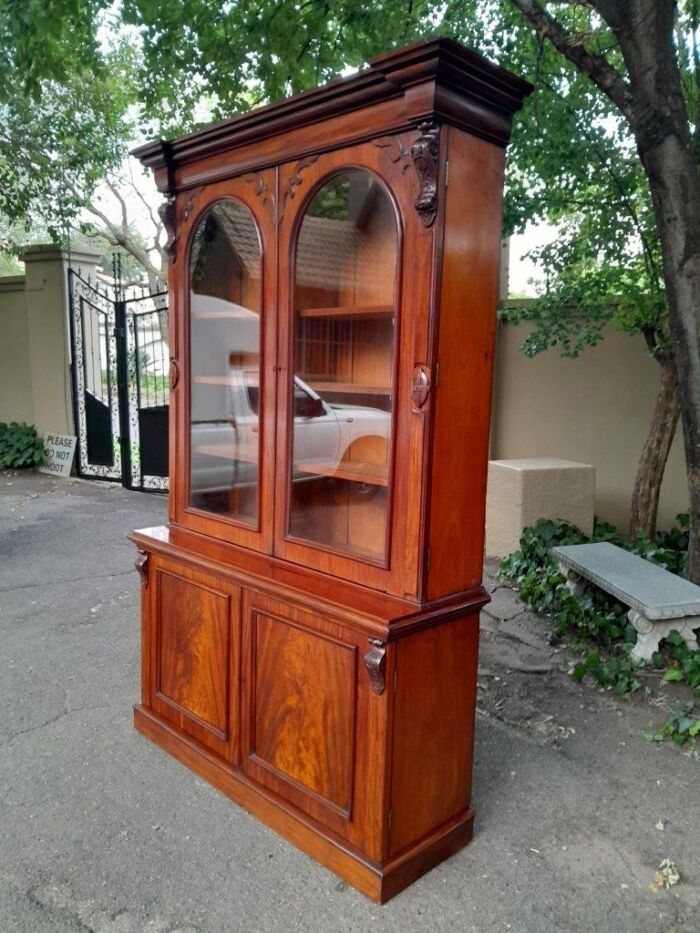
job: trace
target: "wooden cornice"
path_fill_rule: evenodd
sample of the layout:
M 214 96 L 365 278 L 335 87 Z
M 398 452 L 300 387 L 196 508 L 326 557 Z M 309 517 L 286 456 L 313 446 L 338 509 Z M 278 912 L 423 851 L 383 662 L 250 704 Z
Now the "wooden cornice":
M 403 98 L 406 129 L 431 119 L 446 122 L 502 146 L 509 142 L 512 116 L 532 89 L 530 84 L 451 39 L 435 37 L 371 58 L 368 68 L 358 73 L 206 127 L 170 142 L 157 140 L 136 148 L 132 154 L 156 173 L 161 190 L 166 190 L 170 178 L 177 167 L 254 141 L 258 141 L 395 98 Z

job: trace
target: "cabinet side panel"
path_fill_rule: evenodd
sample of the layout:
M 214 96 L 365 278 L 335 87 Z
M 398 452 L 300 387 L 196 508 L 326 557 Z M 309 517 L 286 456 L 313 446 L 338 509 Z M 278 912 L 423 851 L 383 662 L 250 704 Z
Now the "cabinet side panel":
M 467 812 L 470 804 L 478 646 L 478 613 L 445 623 L 404 638 L 397 642 L 396 679 L 392 767 L 390 854 L 396 854 L 450 820 Z
M 444 234 L 442 277 L 436 359 L 439 365 L 439 385 L 435 392 L 429 520 L 430 568 L 428 574 L 428 597 L 433 599 L 480 585 L 483 562 L 485 503 L 493 361 L 501 235 L 504 150 L 453 128 L 449 129 L 449 173 Z

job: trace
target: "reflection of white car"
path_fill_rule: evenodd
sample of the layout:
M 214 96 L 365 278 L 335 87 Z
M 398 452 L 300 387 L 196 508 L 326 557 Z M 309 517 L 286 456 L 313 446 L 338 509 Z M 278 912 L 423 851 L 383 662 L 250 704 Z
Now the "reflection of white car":
M 247 485 L 257 482 L 257 463 L 259 431 L 257 373 L 235 368 L 230 371 L 227 392 L 229 411 L 226 420 L 192 422 L 191 490 L 198 493 L 220 492 L 235 486 Z M 313 480 L 327 472 L 331 473 L 347 455 L 353 443 L 372 444 L 371 439 L 379 440 L 379 450 L 385 450 L 390 435 L 391 414 L 380 409 L 348 404 L 329 403 L 298 377 L 294 376 L 294 481 Z
M 255 484 L 258 477 L 260 315 L 236 302 L 193 292 L 191 296 L 191 360 L 193 379 L 191 402 L 191 492 L 197 494 L 221 493 L 237 486 Z M 375 408 L 327 402 L 311 387 L 295 375 L 294 380 L 294 481 L 312 480 L 333 471 L 350 454 L 353 460 L 368 461 L 385 470 L 391 423 L 391 413 Z

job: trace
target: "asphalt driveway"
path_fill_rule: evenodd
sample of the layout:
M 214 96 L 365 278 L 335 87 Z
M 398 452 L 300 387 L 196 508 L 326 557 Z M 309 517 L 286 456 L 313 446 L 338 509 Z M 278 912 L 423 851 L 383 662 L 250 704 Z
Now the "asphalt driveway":
M 127 531 L 165 521 L 165 499 L 102 484 L 55 480 L 35 474 L 0 474 L 0 930 L 114 933 L 318 931 L 587 931 L 695 933 L 700 930 L 700 761 L 670 746 L 652 747 L 641 735 L 650 720 L 664 716 L 649 694 L 622 701 L 588 683 L 574 684 L 564 671 L 565 658 L 546 643 L 546 622 L 523 610 L 508 589 L 497 588 L 488 614 L 484 614 L 475 779 L 476 834 L 472 844 L 383 907 L 377 907 L 245 813 L 133 730 L 130 705 L 138 698 L 139 585 Z M 663 857 L 674 859 L 683 881 L 667 892 L 653 886 L 654 873 Z

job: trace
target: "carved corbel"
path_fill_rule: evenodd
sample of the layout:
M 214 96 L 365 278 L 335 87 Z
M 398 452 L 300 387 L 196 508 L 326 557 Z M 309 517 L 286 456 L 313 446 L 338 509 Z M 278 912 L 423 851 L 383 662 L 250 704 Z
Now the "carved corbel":
M 135 568 L 138 572 L 140 577 L 141 587 L 145 590 L 148 586 L 148 568 L 149 556 L 148 552 L 143 551 L 139 549 L 136 557 L 134 563 Z
M 176 256 L 176 247 L 178 238 L 176 232 L 176 198 L 173 192 L 167 194 L 165 200 L 158 208 L 158 213 L 167 234 L 167 238 L 164 248 L 170 264 L 174 263 Z
M 434 223 L 437 213 L 437 197 L 439 166 L 439 144 L 440 128 L 437 123 L 425 122 L 418 126 L 421 135 L 407 149 L 402 136 L 384 137 L 373 141 L 373 145 L 385 150 L 390 161 L 395 164 L 401 164 L 403 173 L 412 165 L 417 175 L 418 193 L 413 204 L 422 225 L 427 228 Z
M 419 183 L 419 191 L 414 205 L 423 226 L 429 227 L 434 223 L 437 212 L 437 189 L 439 165 L 439 139 L 440 129 L 438 125 L 433 123 L 424 123 L 419 126 L 422 135 L 411 145 L 411 156 L 418 175 Z
M 384 692 L 386 685 L 386 643 L 379 639 L 375 638 L 369 638 L 368 640 L 370 647 L 363 659 L 369 678 L 370 687 L 375 694 L 380 695 Z

